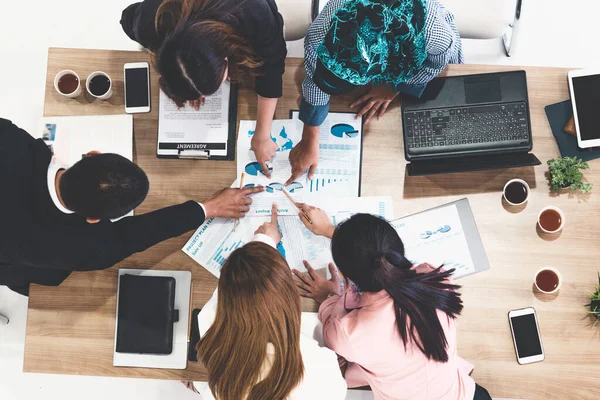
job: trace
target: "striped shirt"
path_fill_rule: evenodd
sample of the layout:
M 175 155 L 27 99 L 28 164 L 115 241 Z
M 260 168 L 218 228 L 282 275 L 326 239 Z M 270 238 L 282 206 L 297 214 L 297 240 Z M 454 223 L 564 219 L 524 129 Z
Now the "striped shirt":
M 454 16 L 437 0 L 426 0 L 427 15 L 425 23 L 425 31 L 427 58 L 419 71 L 404 84 L 400 86 L 400 91 L 416 96 L 421 95 L 427 83 L 433 79 L 451 63 L 463 63 L 464 59 L 460 37 L 454 22 Z M 300 109 L 300 119 L 305 123 L 312 126 L 319 126 L 326 117 L 329 109 L 330 96 L 319 89 L 312 79 L 317 63 L 317 49 L 324 39 L 330 26 L 332 17 L 345 0 L 329 0 L 327 4 L 310 26 L 305 39 L 305 49 L 304 62 L 307 74 L 302 86 L 303 99 Z

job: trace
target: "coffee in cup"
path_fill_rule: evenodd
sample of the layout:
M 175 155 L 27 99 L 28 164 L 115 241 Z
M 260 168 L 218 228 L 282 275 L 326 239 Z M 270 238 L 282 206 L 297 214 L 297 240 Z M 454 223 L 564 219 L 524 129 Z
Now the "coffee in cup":
M 512 205 L 520 205 L 526 202 L 528 199 L 530 191 L 530 188 L 526 181 L 519 179 L 512 179 L 506 183 L 503 190 L 503 196 L 508 203 Z
M 549 206 L 542 209 L 538 217 L 538 224 L 541 230 L 547 233 L 556 233 L 560 231 L 563 227 L 565 223 L 565 217 L 563 212 L 559 208 L 551 206 Z
M 66 97 L 74 98 L 80 95 L 82 90 L 81 88 L 79 76 L 75 72 L 71 70 L 63 70 L 58 73 L 55 78 L 54 83 L 55 90 L 60 94 Z
M 541 292 L 547 294 L 553 294 L 557 292 L 560 288 L 562 284 L 562 277 L 559 271 L 552 267 L 544 267 L 537 272 L 535 276 L 535 287 Z
M 112 82 L 109 76 L 105 73 L 101 71 L 97 71 L 90 74 L 87 79 L 86 84 L 86 88 L 89 94 L 95 97 L 100 99 L 105 100 L 109 99 L 112 95 Z

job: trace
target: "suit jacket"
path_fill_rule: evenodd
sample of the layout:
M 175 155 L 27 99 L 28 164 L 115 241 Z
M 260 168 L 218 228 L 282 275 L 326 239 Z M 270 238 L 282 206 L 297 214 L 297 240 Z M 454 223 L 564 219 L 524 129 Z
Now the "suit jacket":
M 285 60 L 287 53 L 286 43 L 283 34 L 283 19 L 279 13 L 275 0 L 246 0 L 238 2 L 239 6 L 230 9 L 228 14 L 220 19 L 206 14 L 205 20 L 216 20 L 231 26 L 237 33 L 247 40 L 257 56 L 263 61 L 257 72 L 255 89 L 257 94 L 266 98 L 278 98 L 282 96 L 282 78 L 285 68 Z M 157 51 L 162 45 L 165 38 L 156 32 L 155 25 L 156 13 L 164 0 L 146 0 L 131 5 L 122 12 L 121 24 L 125 33 L 132 39 L 153 52 Z
M 131 255 L 144 250 L 166 239 L 178 236 L 199 226 L 206 219 L 202 207 L 197 203 L 192 201 L 137 216 L 124 218 L 114 223 L 105 220 L 95 224 L 87 224 L 84 217 L 74 214 L 66 214 L 58 210 L 51 198 L 47 183 L 47 173 L 51 158 L 50 150 L 41 139 L 36 140 L 26 132 L 5 119 L 0 119 L 0 183 L 3 189 L 0 196 L 0 284 L 24 289 L 31 283 L 54 286 L 58 285 L 68 277 L 71 271 L 98 270 L 108 268 Z

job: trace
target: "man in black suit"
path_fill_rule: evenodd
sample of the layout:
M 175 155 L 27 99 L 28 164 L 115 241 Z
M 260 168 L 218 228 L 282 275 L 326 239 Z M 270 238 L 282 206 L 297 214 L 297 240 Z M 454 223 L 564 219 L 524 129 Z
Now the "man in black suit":
M 0 283 L 21 294 L 28 295 L 30 283 L 55 286 L 64 281 L 72 271 L 98 270 L 108 268 L 135 253 L 140 252 L 162 241 L 195 229 L 210 217 L 243 217 L 252 201 L 248 196 L 264 189 L 224 189 L 202 203 L 190 201 L 137 216 L 124 218 L 114 223 L 109 220 L 121 217 L 142 203 L 148 192 L 149 184 L 146 174 L 135 164 L 117 154 L 90 154 L 67 170 L 51 163 L 52 154 L 42 139 L 37 140 L 7 120 L 0 119 L 0 183 L 3 189 L 0 195 Z

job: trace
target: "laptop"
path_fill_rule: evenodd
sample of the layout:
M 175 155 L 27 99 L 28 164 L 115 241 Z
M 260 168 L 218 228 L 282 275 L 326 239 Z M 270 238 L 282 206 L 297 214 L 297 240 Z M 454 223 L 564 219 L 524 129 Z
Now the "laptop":
M 506 72 L 436 78 L 430 82 L 420 98 L 402 95 L 402 113 L 405 157 L 408 162 L 407 171 L 409 176 L 508 168 L 541 165 L 540 161 L 530 152 L 533 146 L 529 108 L 526 74 L 524 70 Z

